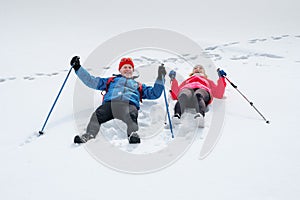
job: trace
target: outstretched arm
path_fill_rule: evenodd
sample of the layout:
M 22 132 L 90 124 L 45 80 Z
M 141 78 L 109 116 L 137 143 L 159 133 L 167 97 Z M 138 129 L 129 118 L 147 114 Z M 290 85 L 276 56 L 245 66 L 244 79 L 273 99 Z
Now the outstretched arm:
M 171 88 L 170 93 L 171 97 L 173 100 L 177 100 L 178 99 L 177 97 L 179 92 L 179 88 L 177 79 L 175 77 L 171 82 Z
M 176 79 L 176 71 L 172 70 L 169 72 L 169 76 L 171 81 L 171 88 L 170 93 L 171 97 L 173 100 L 177 100 L 178 92 L 179 92 L 178 81 Z
M 153 87 L 149 86 L 145 86 L 147 85 L 143 84 L 143 94 L 142 98 L 145 99 L 156 99 L 160 97 L 163 91 L 164 87 L 166 71 L 164 65 L 165 64 L 161 64 L 158 69 L 158 76 L 155 83 Z
M 210 86 L 213 97 L 217 98 L 222 99 L 224 95 L 226 84 L 225 79 L 224 77 L 220 77 L 217 82 L 217 84 L 216 84 L 211 80 L 208 79 Z
M 74 56 L 71 60 L 70 64 L 74 69 L 76 74 L 83 83 L 87 86 L 93 89 L 102 90 L 104 90 L 106 86 L 107 78 L 105 78 L 95 77 L 89 74 L 80 64 L 80 59 L 78 56 Z
M 156 82 L 155 82 L 153 87 L 151 86 L 146 86 L 144 83 L 142 86 L 143 90 L 143 94 L 142 98 L 145 99 L 158 99 L 161 95 L 163 91 L 163 86 L 164 88 L 162 80 L 158 80 L 157 78 Z
M 81 81 L 87 86 L 93 89 L 101 90 L 105 90 L 106 88 L 106 86 L 107 78 L 93 77 L 95 76 L 90 75 L 90 73 L 82 67 L 81 67 L 76 71 L 75 72 Z
M 219 77 L 218 81 L 217 82 L 217 86 L 213 81 L 209 80 L 208 80 L 210 84 L 211 89 L 213 97 L 219 98 L 219 99 L 223 98 L 223 97 L 225 90 L 226 85 L 225 76 L 227 75 L 225 71 L 220 69 L 219 67 L 217 70 Z

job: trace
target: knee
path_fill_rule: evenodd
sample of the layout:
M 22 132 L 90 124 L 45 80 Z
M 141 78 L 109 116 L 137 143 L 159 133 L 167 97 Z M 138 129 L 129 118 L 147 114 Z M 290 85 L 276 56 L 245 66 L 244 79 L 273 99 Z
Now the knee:
M 104 122 L 106 120 L 108 113 L 106 113 L 101 109 L 97 109 L 94 114 L 93 114 L 100 124 Z
M 129 113 L 130 117 L 131 118 L 133 122 L 137 123 L 138 113 L 137 111 L 134 111 Z
M 180 102 L 188 100 L 188 96 L 185 94 L 180 94 L 178 98 L 178 99 Z
M 196 93 L 195 96 L 197 100 L 199 100 L 203 99 L 203 98 L 202 94 L 198 93 Z

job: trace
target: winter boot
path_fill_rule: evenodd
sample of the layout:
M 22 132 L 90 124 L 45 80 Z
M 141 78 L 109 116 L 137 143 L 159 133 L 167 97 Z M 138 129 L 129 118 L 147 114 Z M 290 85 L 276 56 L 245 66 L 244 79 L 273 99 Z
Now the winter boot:
M 128 137 L 129 143 L 131 144 L 135 144 L 140 143 L 140 137 L 139 136 L 136 132 L 132 132 Z
M 176 124 L 180 124 L 180 120 L 181 116 L 180 115 L 176 113 L 172 118 L 173 123 Z
M 83 134 L 82 136 L 76 135 L 74 138 L 74 143 L 77 144 L 86 143 L 88 140 L 96 138 L 93 136 L 95 135 L 89 134 L 85 133 L 87 134 Z
M 198 125 L 199 128 L 204 128 L 204 124 L 205 126 L 204 121 L 204 116 L 200 113 L 196 113 L 194 117 L 194 119 Z

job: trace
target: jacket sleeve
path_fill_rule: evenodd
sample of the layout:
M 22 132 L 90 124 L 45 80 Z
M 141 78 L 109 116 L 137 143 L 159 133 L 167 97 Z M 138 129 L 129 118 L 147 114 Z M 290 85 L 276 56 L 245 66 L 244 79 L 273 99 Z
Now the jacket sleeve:
M 156 83 L 155 81 L 153 88 L 152 86 L 148 86 L 144 84 L 142 84 L 142 99 L 158 99 L 161 95 L 163 91 L 164 87 L 163 82 L 162 80 L 158 80 L 157 78 Z
M 179 98 L 177 98 L 179 90 L 178 81 L 175 79 L 173 79 L 171 83 L 171 88 L 170 93 L 171 97 L 173 100 L 177 100 Z
M 76 72 L 75 70 L 75 72 L 81 81 L 87 86 L 93 89 L 101 90 L 105 90 L 106 88 L 106 83 L 108 78 L 105 78 L 95 77 L 89 74 L 90 73 L 81 66 Z
M 224 77 L 220 77 L 217 82 L 217 85 L 211 80 L 208 79 L 213 97 L 217 98 L 222 99 L 225 91 L 226 84 L 225 79 Z

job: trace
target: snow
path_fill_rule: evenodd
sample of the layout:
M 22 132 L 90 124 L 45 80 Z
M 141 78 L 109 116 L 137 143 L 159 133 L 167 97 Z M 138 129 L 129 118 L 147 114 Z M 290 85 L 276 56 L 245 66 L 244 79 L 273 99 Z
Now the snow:
M 120 3 L 120 7 L 127 8 L 126 16 L 116 7 L 107 2 L 102 4 L 78 2 L 71 6 L 71 1 L 63 1 L 59 4 L 49 2 L 44 5 L 32 1 L 25 4 L 20 1 L 1 2 L 1 20 L 0 46 L 1 60 L 0 89 L 1 100 L 0 107 L 1 130 L 0 153 L 1 160 L 0 181 L 0 193 L 2 199 L 121 199 L 226 199 L 292 199 L 299 199 L 300 167 L 299 151 L 300 129 L 297 123 L 300 116 L 298 99 L 300 95 L 297 82 L 300 78 L 299 67 L 300 63 L 299 52 L 300 41 L 299 22 L 299 3 L 291 0 L 274 2 L 268 1 L 247 3 L 236 11 L 236 2 L 219 3 L 215 1 L 203 2 L 202 14 L 198 12 L 199 4 L 195 2 L 186 2 L 187 7 L 176 2 L 172 10 L 172 2 L 165 1 L 160 8 L 158 1 L 145 6 L 132 1 L 135 9 L 128 7 L 129 3 Z M 89 118 L 83 118 L 78 127 L 73 107 L 74 90 L 77 83 L 76 75 L 72 72 L 45 129 L 45 135 L 37 138 L 33 135 L 40 130 L 65 77 L 69 68 L 69 60 L 74 55 L 80 55 L 83 63 L 96 47 L 110 38 L 120 33 L 145 26 L 152 26 L 169 29 L 185 34 L 200 45 L 216 66 L 225 70 L 229 78 L 239 89 L 271 123 L 267 125 L 244 98 L 228 83 L 225 96 L 221 101 L 225 103 L 225 117 L 220 137 L 212 150 L 207 156 L 201 158 L 200 153 L 211 126 L 211 117 L 216 111 L 213 106 L 208 110 L 204 129 L 195 129 L 195 124 L 191 121 L 192 111 L 184 116 L 182 127 L 175 127 L 175 140 L 171 138 L 169 129 L 164 128 L 165 110 L 163 95 L 159 100 L 143 102 L 139 117 L 140 128 L 147 140 L 139 145 L 129 145 L 124 134 L 124 124 L 117 120 L 109 122 L 100 128 L 105 131 L 102 138 L 100 132 L 96 141 L 90 143 L 91 147 L 102 139 L 109 141 L 108 148 L 133 156 L 146 156 L 161 152 L 165 155 L 171 155 L 163 150 L 175 142 L 183 149 L 174 160 L 169 162 L 163 167 L 144 173 L 123 172 L 119 169 L 113 169 L 93 155 L 87 145 L 75 146 L 72 142 L 75 135 L 83 132 Z M 190 68 L 174 59 L 174 55 L 165 54 L 144 53 L 134 58 L 140 66 L 140 75 L 143 76 L 142 68 L 147 69 L 146 61 L 150 58 L 159 60 L 164 59 L 168 70 L 176 68 L 182 76 L 188 76 Z M 106 75 L 117 72 L 116 68 L 111 67 L 106 69 Z M 99 103 L 99 94 L 95 92 L 94 107 Z M 210 10 L 214 10 L 216 14 L 207 19 Z M 166 20 L 164 6 L 170 11 Z M 170 106 L 171 114 L 175 102 L 171 101 Z M 92 109 L 85 111 L 85 115 L 90 116 Z M 190 12 L 183 13 L 184 8 L 190 8 Z M 152 84 L 153 79 L 149 79 L 147 84 Z M 144 14 L 145 19 L 136 18 Z M 235 14 L 242 16 L 236 19 Z M 128 22 L 136 20 L 136 24 Z

